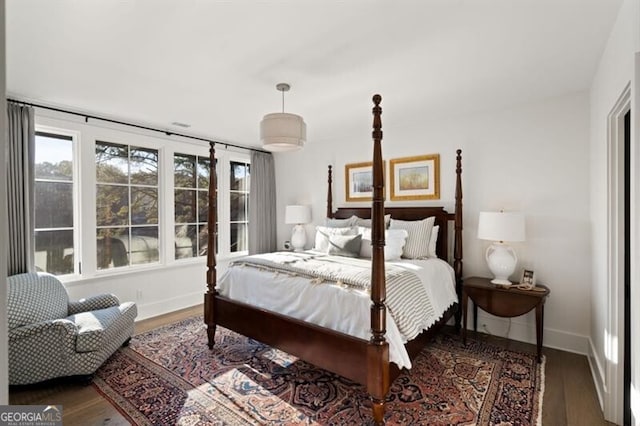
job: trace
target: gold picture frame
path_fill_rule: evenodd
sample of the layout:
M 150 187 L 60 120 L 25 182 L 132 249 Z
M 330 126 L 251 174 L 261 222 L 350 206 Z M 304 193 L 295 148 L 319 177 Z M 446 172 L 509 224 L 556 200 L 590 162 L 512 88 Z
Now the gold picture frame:
M 420 200 L 433 200 L 440 199 L 440 158 L 439 154 L 425 155 L 399 158 L 390 160 L 391 201 Z
M 345 197 L 347 202 L 367 201 L 371 201 L 373 197 L 373 162 L 367 162 L 345 164 Z M 383 171 L 384 169 L 384 163 L 383 161 Z

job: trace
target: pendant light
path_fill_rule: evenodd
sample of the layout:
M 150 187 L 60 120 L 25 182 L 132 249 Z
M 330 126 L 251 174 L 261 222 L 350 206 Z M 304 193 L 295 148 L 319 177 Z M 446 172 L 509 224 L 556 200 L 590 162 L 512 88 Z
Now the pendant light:
M 260 135 L 263 147 L 266 150 L 274 152 L 290 151 L 297 150 L 303 147 L 306 140 L 306 125 L 302 117 L 298 115 L 284 112 L 284 92 L 289 91 L 290 85 L 286 83 L 280 83 L 276 85 L 276 89 L 282 92 L 282 112 L 266 114 L 260 124 Z

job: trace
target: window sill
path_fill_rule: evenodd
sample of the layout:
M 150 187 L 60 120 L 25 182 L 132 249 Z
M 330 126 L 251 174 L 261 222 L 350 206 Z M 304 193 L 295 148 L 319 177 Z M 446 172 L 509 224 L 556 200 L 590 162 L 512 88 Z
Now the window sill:
M 164 270 L 196 266 L 201 265 L 206 268 L 206 256 L 195 258 L 175 260 L 167 264 L 138 265 L 133 267 L 124 267 L 98 271 L 93 275 L 89 276 L 75 275 L 71 275 L 59 277 L 60 281 L 67 287 L 72 287 L 94 282 L 99 281 L 105 278 L 134 275 L 144 273 L 151 271 Z M 217 257 L 217 267 L 224 265 L 225 267 L 228 262 L 234 259 L 239 258 L 248 254 L 247 252 L 241 252 L 226 255 L 221 257 Z

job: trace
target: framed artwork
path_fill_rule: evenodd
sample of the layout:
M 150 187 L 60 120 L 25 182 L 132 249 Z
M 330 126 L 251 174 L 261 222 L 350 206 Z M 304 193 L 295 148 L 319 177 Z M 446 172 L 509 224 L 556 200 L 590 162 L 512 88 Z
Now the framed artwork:
M 345 193 L 346 201 L 371 201 L 373 197 L 373 162 L 364 162 L 360 163 L 345 164 Z M 383 171 L 384 169 L 384 162 L 383 164 Z
M 414 200 L 427 200 L 440 198 L 440 181 L 439 177 L 440 171 L 439 158 L 439 154 L 407 157 L 390 160 L 391 196 L 391 201 Z
M 535 271 L 531 270 L 524 269 L 522 275 L 520 282 L 522 284 L 524 284 L 528 286 L 535 286 L 536 282 L 535 278 Z

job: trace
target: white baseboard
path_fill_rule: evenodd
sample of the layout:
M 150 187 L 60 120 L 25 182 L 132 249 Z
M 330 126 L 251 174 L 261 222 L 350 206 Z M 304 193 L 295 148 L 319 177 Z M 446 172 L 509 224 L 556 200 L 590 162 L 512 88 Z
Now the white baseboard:
M 511 325 L 509 330 L 509 319 L 492 316 L 486 314 L 479 310 L 478 315 L 478 331 L 494 335 L 528 343 L 536 344 L 535 321 L 525 321 L 522 319 L 528 317 L 517 317 L 511 319 Z M 583 355 L 588 355 L 589 349 L 589 337 L 560 330 L 551 329 L 545 327 L 543 333 L 543 346 L 566 351 Z M 470 314 L 468 321 L 468 327 L 472 330 L 472 319 Z M 486 330 L 482 326 L 486 324 Z M 505 334 L 509 331 L 508 336 Z
M 200 304 L 202 304 L 204 299 L 203 297 L 204 291 L 200 291 L 166 299 L 146 304 L 138 304 L 138 315 L 135 321 L 138 321 L 179 310 Z
M 595 387 L 601 410 L 604 411 L 605 378 L 602 361 L 600 360 L 596 351 L 593 345 L 593 341 L 589 337 L 589 347 L 588 360 Z

